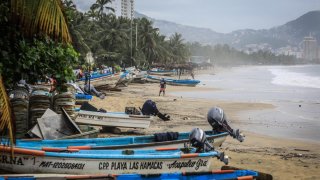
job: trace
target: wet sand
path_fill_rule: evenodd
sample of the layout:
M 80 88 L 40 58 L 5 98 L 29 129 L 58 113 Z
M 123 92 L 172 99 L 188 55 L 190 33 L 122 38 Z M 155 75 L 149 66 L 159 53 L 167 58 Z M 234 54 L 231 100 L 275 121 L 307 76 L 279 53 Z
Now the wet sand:
M 185 87 L 167 86 L 167 95 L 158 97 L 159 84 L 130 84 L 129 87 L 125 88 L 120 92 L 106 92 L 107 96 L 105 100 L 94 98 L 91 102 L 94 106 L 105 109 L 109 111 L 124 111 L 126 106 L 142 107 L 145 100 L 150 99 L 156 102 L 160 112 L 166 113 L 171 116 L 171 120 L 165 122 L 158 118 L 155 118 L 148 129 L 138 131 L 144 134 L 152 134 L 156 132 L 171 131 L 189 131 L 196 127 L 199 127 L 205 130 L 210 130 L 211 128 L 206 119 L 206 114 L 210 107 L 217 106 L 222 107 L 233 125 L 249 126 L 248 122 L 241 120 L 242 113 L 250 111 L 255 112 L 266 110 L 272 110 L 276 108 L 274 105 L 267 103 L 258 103 L 238 102 L 214 100 L 196 99 L 173 96 L 169 93 L 176 91 L 188 91 L 198 93 L 211 90 L 221 91 L 221 89 L 198 87 Z M 247 169 L 251 169 L 272 174 L 275 179 L 320 179 L 319 169 L 320 165 L 320 143 L 295 140 L 284 138 L 278 138 L 259 134 L 248 131 L 244 131 L 246 139 L 242 144 L 229 136 L 226 141 L 219 150 L 224 151 L 230 158 L 230 166 Z M 215 160 L 214 169 L 219 169 L 223 164 Z M 115 136 L 110 134 L 101 134 L 102 137 Z

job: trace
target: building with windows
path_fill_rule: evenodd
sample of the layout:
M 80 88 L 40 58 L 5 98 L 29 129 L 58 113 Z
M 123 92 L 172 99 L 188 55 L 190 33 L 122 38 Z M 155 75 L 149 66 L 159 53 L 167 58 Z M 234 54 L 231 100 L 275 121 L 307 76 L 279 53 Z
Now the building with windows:
M 317 41 L 314 37 L 310 36 L 306 37 L 305 37 L 303 41 L 303 58 L 307 60 L 314 60 L 318 58 L 318 50 L 319 52 L 318 48 Z
M 115 10 L 115 15 L 118 17 L 122 16 L 123 17 L 131 19 L 132 18 L 133 20 L 134 16 L 134 0 L 112 0 L 112 2 L 110 6 L 111 7 Z

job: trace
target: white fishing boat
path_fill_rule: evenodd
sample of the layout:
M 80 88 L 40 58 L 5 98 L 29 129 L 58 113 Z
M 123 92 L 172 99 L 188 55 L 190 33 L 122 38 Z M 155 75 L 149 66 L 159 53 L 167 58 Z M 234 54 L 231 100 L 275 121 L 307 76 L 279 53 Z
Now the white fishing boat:
M 120 74 L 112 74 L 109 73 L 105 74 L 93 75 L 90 79 L 90 84 L 94 86 L 95 87 L 104 86 L 102 87 L 111 88 L 109 89 L 115 88 L 120 78 Z M 85 83 L 85 78 L 83 78 L 77 81 L 78 86 L 79 85 L 84 85 Z
M 165 76 L 172 76 L 177 72 L 173 70 L 167 70 L 153 69 L 155 70 L 150 70 L 149 69 L 148 74 L 152 75 Z
M 120 112 L 119 113 L 113 112 L 115 113 L 109 112 L 105 113 L 103 112 L 99 112 L 80 110 L 75 120 L 75 122 L 79 124 L 94 125 L 101 126 L 118 127 L 139 128 L 148 128 L 153 117 L 148 115 L 132 115 Z

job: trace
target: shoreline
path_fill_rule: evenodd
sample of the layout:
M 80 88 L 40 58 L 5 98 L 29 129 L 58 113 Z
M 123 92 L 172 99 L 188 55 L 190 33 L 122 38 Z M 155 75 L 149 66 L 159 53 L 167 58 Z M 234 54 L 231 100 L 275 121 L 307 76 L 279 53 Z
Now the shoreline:
M 94 98 L 90 103 L 98 108 L 103 108 L 110 112 L 115 111 L 124 111 L 126 106 L 142 107 L 143 103 L 149 99 L 155 101 L 160 112 L 169 114 L 171 117 L 171 121 L 163 121 L 156 117 L 153 119 L 149 128 L 144 130 L 138 130 L 143 134 L 151 134 L 159 132 L 174 131 L 182 132 L 191 131 L 193 128 L 198 127 L 204 130 L 212 130 L 206 119 L 207 111 L 214 106 L 218 106 L 224 109 L 229 119 L 232 120 L 229 124 L 236 129 L 239 124 L 243 123 L 239 117 L 241 112 L 250 111 L 258 111 L 275 108 L 273 104 L 254 102 L 239 102 L 199 99 L 193 98 L 185 98 L 181 96 L 173 96 L 170 92 L 181 91 L 191 91 L 195 92 L 208 91 L 219 91 L 219 89 L 213 88 L 207 89 L 204 87 L 186 87 L 172 86 L 168 85 L 166 91 L 166 96 L 158 96 L 159 85 L 155 83 L 151 84 L 131 84 L 120 92 L 116 92 L 106 91 L 107 95 L 105 100 Z M 250 169 L 272 174 L 275 179 L 315 179 L 320 176 L 318 172 L 320 165 L 320 142 L 310 142 L 286 138 L 282 138 L 255 133 L 248 131 L 243 131 L 246 136 L 245 142 L 241 143 L 229 136 L 225 142 L 218 150 L 223 151 L 230 157 L 230 166 L 234 166 L 239 168 Z M 219 169 L 223 164 L 219 162 L 215 161 L 213 169 Z M 100 137 L 105 137 L 116 136 L 111 134 L 101 134 Z M 308 170 L 308 174 L 304 173 Z

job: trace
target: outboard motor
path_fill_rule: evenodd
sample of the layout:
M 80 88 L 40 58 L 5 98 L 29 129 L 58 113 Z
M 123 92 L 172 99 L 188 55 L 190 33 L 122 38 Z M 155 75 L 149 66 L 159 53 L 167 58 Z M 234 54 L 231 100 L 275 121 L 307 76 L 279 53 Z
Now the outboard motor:
M 189 136 L 189 139 L 191 146 L 196 148 L 197 149 L 196 151 L 197 153 L 213 151 L 214 150 L 214 146 L 213 148 L 208 141 L 207 141 L 205 132 L 202 129 L 198 128 L 194 128 L 191 132 Z M 216 152 L 218 153 L 216 157 L 221 161 L 225 163 L 226 164 L 228 164 L 228 156 L 225 156 L 224 152 L 220 153 L 221 152 Z
M 202 129 L 198 128 L 194 128 L 191 132 L 189 136 L 189 139 L 191 146 L 197 148 L 197 152 L 207 152 L 214 149 L 209 143 L 206 138 L 206 134 L 205 133 Z
M 143 105 L 142 109 L 141 110 L 142 114 L 145 115 L 152 115 L 157 116 L 163 120 L 166 121 L 170 120 L 170 116 L 169 115 L 160 113 L 159 110 L 158 110 L 155 102 L 151 100 L 147 100 Z
M 228 132 L 230 136 L 231 136 L 241 142 L 244 141 L 244 136 L 240 134 L 239 129 L 235 130 L 231 128 L 228 124 L 226 116 L 223 110 L 224 109 L 222 109 L 218 107 L 215 107 L 210 109 L 207 115 L 207 119 L 210 125 L 212 126 L 214 133 L 224 132 Z

